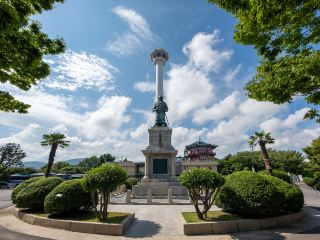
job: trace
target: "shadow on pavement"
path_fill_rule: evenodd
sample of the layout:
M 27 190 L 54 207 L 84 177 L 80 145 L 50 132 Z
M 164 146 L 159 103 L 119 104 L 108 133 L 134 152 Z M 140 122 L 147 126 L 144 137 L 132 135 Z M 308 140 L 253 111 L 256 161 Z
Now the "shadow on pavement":
M 151 221 L 141 220 L 135 219 L 134 221 L 126 232 L 125 235 L 127 237 L 134 237 L 132 238 L 139 237 L 153 237 L 151 236 L 158 234 L 161 228 L 161 226 L 160 225 L 156 223 Z
M 0 226 L 0 239 L 3 240 L 21 240 L 19 239 L 28 240 L 50 240 L 52 239 L 38 237 L 24 234 L 15 232 L 12 231 L 4 228 Z
M 235 240 L 283 240 L 287 238 L 283 236 L 279 233 L 275 232 L 246 232 L 242 233 L 234 234 L 230 237 Z

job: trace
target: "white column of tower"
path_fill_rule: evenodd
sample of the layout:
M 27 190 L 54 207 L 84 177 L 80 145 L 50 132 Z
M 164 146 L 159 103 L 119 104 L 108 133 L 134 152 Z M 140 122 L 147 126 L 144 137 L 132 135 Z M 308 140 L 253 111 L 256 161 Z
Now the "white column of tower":
M 157 85 L 156 94 L 156 98 L 155 100 L 157 101 L 159 97 L 163 97 L 163 62 L 160 60 L 159 59 L 156 63 L 156 87 Z

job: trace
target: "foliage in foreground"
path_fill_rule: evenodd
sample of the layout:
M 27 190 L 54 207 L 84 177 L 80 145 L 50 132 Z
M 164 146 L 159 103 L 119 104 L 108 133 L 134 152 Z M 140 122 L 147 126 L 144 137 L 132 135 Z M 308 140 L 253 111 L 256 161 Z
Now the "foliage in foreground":
M 99 210 L 95 207 L 95 211 L 97 218 L 103 220 L 107 219 L 108 214 L 107 210 L 111 192 L 116 190 L 121 184 L 124 184 L 127 178 L 127 174 L 125 170 L 117 164 L 106 163 L 102 165 L 87 172 L 83 178 L 84 182 L 83 183 L 86 190 L 90 192 L 92 201 L 94 206 L 97 206 L 96 201 L 94 196 L 94 192 L 98 192 L 100 197 L 99 198 L 100 207 Z
M 226 182 L 221 188 L 216 202 L 218 206 L 229 212 L 245 217 L 270 217 L 279 215 L 284 203 L 282 195 L 277 188 L 262 176 L 249 171 L 244 171 L 240 172 L 236 172 L 226 177 Z
M 46 197 L 44 203 L 44 208 L 45 212 L 51 213 L 68 212 L 73 212 L 81 210 L 88 210 L 93 207 L 90 195 L 90 193 L 84 189 L 83 184 L 83 179 L 77 179 L 75 180 L 71 180 L 63 182 L 53 189 Z
M 306 102 L 317 105 L 320 103 L 320 96 L 319 92 L 320 84 L 320 52 L 319 48 L 320 38 L 320 23 L 319 18 L 320 1 L 316 0 L 306 0 L 298 1 L 294 0 L 280 1 L 244 0 L 240 1 L 228 0 L 209 0 L 230 13 L 239 20 L 235 28 L 234 38 L 236 42 L 254 46 L 261 58 L 256 74 L 246 87 L 249 97 L 261 101 L 270 101 L 277 104 L 281 104 L 292 101 L 295 96 L 304 96 Z M 304 117 L 314 119 L 320 123 L 320 113 L 318 109 L 311 109 Z
M 15 200 L 17 207 L 22 208 L 39 209 L 43 209 L 44 207 L 44 201 L 46 196 L 57 186 L 62 182 L 63 182 L 63 179 L 58 177 L 50 177 L 48 178 L 42 178 L 36 181 L 31 183 L 22 189 L 16 196 Z
M 198 217 L 202 220 L 206 218 L 207 213 L 211 207 L 215 199 L 217 190 L 222 186 L 224 182 L 224 178 L 219 174 L 208 169 L 193 168 L 193 169 L 183 172 L 178 178 L 181 185 L 185 187 L 188 191 L 193 204 L 196 210 Z M 201 212 L 199 205 L 200 200 L 203 205 L 203 209 Z
M 30 184 L 38 180 L 44 178 L 42 177 L 33 177 L 35 178 L 31 178 L 24 181 L 16 186 L 13 190 L 11 194 L 11 199 L 13 203 L 15 203 L 17 194 L 24 188 L 28 186 Z
M 29 90 L 38 80 L 43 79 L 50 74 L 50 67 L 43 59 L 44 55 L 61 53 L 65 50 L 65 45 L 62 39 L 50 39 L 46 34 L 42 32 L 40 23 L 34 21 L 30 22 L 30 16 L 40 14 L 44 11 L 52 10 L 56 2 L 64 3 L 64 0 L 40 0 L 42 1 L 26 0 L 21 1 L 13 0 L 2 0 L 0 3 L 0 53 L 1 58 L 0 65 L 0 83 L 9 83 L 25 91 Z M 7 91 L 0 91 L 0 111 L 11 112 L 26 113 L 30 105 L 24 103 L 17 100 Z

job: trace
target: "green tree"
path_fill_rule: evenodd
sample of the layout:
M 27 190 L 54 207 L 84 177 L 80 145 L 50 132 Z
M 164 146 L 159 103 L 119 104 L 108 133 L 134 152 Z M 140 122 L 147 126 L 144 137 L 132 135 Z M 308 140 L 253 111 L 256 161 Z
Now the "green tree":
M 48 177 L 51 171 L 52 166 L 54 162 L 55 155 L 58 147 L 64 148 L 68 146 L 70 141 L 66 141 L 65 138 L 67 137 L 63 134 L 59 133 L 54 133 L 50 134 L 44 134 L 43 136 L 43 140 L 41 143 L 42 146 L 51 146 L 51 149 L 49 155 L 46 173 L 45 172 L 45 177 Z
M 50 39 L 46 34 L 42 32 L 40 23 L 34 21 L 30 21 L 30 15 L 40 14 L 44 11 L 51 10 L 56 2 L 64 3 L 64 0 L 43 0 L 39 1 L 29 0 L 2 0 L 0 3 L 0 66 L 0 83 L 9 83 L 25 91 L 29 90 L 37 81 L 46 77 L 50 74 L 50 69 L 48 64 L 42 60 L 45 55 L 62 53 L 65 49 L 65 42 L 61 39 Z M 30 105 L 24 103 L 17 100 L 6 91 L 0 91 L 0 111 L 11 112 L 26 113 Z
M 7 143 L 7 144 L 1 147 L 0 150 L 0 174 L 4 172 L 7 169 L 12 166 L 21 166 L 22 164 L 22 160 L 26 155 L 22 149 L 21 148 L 19 144 L 11 143 Z
M 263 131 L 259 132 L 254 132 L 256 133 L 252 136 L 250 136 L 250 138 L 248 142 L 249 144 L 252 148 L 256 146 L 257 144 L 260 146 L 263 157 L 264 163 L 265 163 L 265 167 L 269 174 L 272 175 L 272 168 L 270 162 L 270 160 L 266 146 L 268 144 L 272 144 L 274 143 L 274 139 L 271 137 L 271 133 L 270 132 L 266 133 Z
M 193 204 L 196 210 L 199 219 L 205 220 L 207 213 L 211 207 L 215 199 L 218 189 L 222 186 L 224 182 L 224 178 L 219 174 L 208 169 L 192 168 L 191 170 L 185 171 L 180 175 L 178 179 L 182 186 L 184 186 L 188 191 Z M 199 201 L 201 201 L 203 205 L 203 209 L 201 210 L 199 205 Z
M 312 142 L 310 146 L 303 148 L 303 150 L 306 154 L 308 159 L 309 159 L 309 165 L 313 172 L 318 173 L 320 172 L 320 137 L 317 138 L 312 141 Z
M 78 166 L 88 170 L 102 165 L 102 164 L 107 163 L 113 162 L 115 161 L 115 157 L 108 153 L 109 154 L 103 154 L 99 156 L 92 156 L 83 160 L 79 162 Z
M 294 96 L 303 96 L 308 103 L 312 104 L 319 105 L 320 101 L 320 94 L 319 90 L 320 84 L 320 52 L 319 47 L 320 37 L 320 1 L 316 0 L 294 0 L 278 1 L 244 0 L 237 1 L 231 0 L 209 0 L 209 2 L 214 3 L 235 16 L 239 21 L 235 27 L 234 38 L 236 42 L 254 46 L 260 56 L 260 64 L 257 68 L 257 72 L 251 81 L 249 81 L 246 87 L 249 97 L 253 98 L 260 101 L 269 101 L 279 104 L 293 101 Z M 320 123 L 320 114 L 318 110 L 312 109 L 306 114 L 305 118 L 315 119 Z
M 270 157 L 272 160 L 272 167 L 273 169 L 277 169 L 294 174 L 302 174 L 303 170 L 303 166 L 304 158 L 302 154 L 300 152 L 292 150 L 282 150 L 278 151 L 274 150 L 269 150 L 268 152 Z
M 84 186 L 87 191 L 90 191 L 93 205 L 96 206 L 95 191 L 98 191 L 100 198 L 99 203 L 100 201 L 100 206 L 99 210 L 95 207 L 95 211 L 97 218 L 103 220 L 107 219 L 108 213 L 108 205 L 110 197 L 111 192 L 116 190 L 121 184 L 124 184 L 127 178 L 127 174 L 125 170 L 117 164 L 104 164 L 96 168 L 92 169 L 86 173 L 83 179 L 84 181 Z

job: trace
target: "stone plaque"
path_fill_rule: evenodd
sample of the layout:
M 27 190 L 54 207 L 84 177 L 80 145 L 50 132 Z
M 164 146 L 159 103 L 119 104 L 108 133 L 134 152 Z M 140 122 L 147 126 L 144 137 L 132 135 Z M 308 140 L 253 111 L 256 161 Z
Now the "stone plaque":
M 153 174 L 168 174 L 168 160 L 166 159 L 153 159 Z

